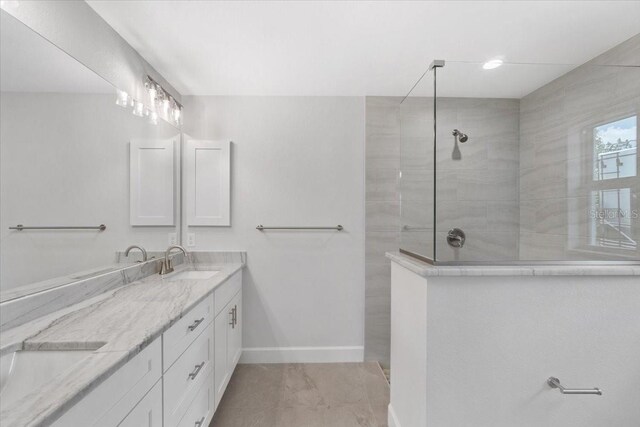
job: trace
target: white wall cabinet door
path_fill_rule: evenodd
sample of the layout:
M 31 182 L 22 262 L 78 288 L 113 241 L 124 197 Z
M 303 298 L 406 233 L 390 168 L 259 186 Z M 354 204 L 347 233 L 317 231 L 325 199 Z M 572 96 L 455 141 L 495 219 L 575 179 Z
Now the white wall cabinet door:
M 211 141 L 187 139 L 185 146 L 184 174 L 187 226 L 230 226 L 230 164 L 231 158 L 230 153 L 231 145 L 230 141 Z
M 132 140 L 130 144 L 130 225 L 135 226 L 174 226 L 174 207 L 175 195 L 174 172 L 174 139 L 166 140 Z

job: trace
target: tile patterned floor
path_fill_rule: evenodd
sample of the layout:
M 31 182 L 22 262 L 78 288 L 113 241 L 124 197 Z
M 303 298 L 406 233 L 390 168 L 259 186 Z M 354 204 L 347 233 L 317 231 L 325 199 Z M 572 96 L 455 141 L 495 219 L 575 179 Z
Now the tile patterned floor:
M 308 364 L 266 364 L 238 365 L 213 419 L 209 427 L 387 427 L 387 407 L 389 400 L 389 386 L 378 363 L 362 363 Z

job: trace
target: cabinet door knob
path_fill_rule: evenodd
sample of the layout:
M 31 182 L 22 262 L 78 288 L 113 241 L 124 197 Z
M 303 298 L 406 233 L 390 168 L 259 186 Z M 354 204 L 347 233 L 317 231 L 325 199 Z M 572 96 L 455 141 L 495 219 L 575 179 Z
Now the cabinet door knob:
M 195 422 L 195 427 L 201 427 L 204 421 L 205 417 L 202 417 L 200 420 Z

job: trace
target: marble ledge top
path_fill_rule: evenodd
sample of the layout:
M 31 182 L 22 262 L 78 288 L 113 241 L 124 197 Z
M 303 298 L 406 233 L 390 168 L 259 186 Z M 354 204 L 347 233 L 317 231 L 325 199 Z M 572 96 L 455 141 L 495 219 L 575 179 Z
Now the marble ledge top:
M 386 257 L 419 275 L 424 277 L 483 276 L 640 276 L 640 265 L 535 265 L 455 266 L 435 266 L 398 252 L 387 252 Z
M 51 350 L 95 350 L 91 355 L 74 366 L 73 370 L 60 375 L 39 390 L 35 390 L 20 401 L 10 407 L 0 407 L 0 426 L 44 426 L 49 425 L 159 336 L 233 274 L 244 267 L 244 263 L 224 264 L 187 264 L 176 267 L 176 273 L 185 270 L 219 270 L 218 274 L 207 280 L 180 280 L 167 283 L 163 278 L 155 274 L 81 303 L 50 314 L 44 318 L 1 332 L 2 351 L 21 349 L 30 350 L 44 349 Z

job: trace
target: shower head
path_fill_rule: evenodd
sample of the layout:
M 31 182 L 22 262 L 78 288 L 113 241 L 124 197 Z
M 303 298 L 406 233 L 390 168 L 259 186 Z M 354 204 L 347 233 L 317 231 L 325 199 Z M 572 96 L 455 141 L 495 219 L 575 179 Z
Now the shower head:
M 459 142 L 463 143 L 467 141 L 468 140 L 468 136 L 457 129 L 454 129 L 452 133 L 455 137 L 458 137 Z

